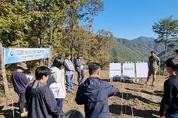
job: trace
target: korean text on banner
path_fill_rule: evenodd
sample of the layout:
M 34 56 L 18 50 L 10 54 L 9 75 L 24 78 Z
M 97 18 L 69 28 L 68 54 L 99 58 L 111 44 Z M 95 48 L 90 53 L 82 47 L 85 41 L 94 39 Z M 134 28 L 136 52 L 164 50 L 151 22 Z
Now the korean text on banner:
M 50 49 L 48 48 L 4 48 L 4 58 L 5 64 L 15 63 L 20 62 L 27 61 L 36 60 L 44 58 L 49 58 L 50 53 Z
M 111 78 L 118 77 L 120 78 L 121 74 L 121 63 L 110 63 L 110 76 Z
M 124 79 L 135 78 L 135 72 L 134 63 L 123 63 L 123 77 Z

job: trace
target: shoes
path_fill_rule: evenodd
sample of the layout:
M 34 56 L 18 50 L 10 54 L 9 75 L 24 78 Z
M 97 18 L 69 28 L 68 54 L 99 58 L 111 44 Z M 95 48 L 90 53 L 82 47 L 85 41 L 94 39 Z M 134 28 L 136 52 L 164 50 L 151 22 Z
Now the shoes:
M 27 116 L 27 112 L 25 110 L 24 112 L 19 115 L 22 117 L 22 118 Z
M 151 86 L 155 87 L 155 85 L 153 83 Z

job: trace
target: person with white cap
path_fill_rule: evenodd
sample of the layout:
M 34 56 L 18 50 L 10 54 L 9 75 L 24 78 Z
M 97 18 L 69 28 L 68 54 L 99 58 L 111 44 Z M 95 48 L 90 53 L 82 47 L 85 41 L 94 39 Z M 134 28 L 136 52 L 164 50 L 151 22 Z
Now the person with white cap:
M 26 64 L 24 63 L 19 63 L 21 64 L 17 64 L 16 70 L 11 74 L 11 78 L 13 86 L 15 91 L 18 95 L 19 96 L 19 100 L 18 105 L 19 103 L 19 109 L 21 117 L 24 117 L 26 114 L 25 110 L 24 112 L 25 102 L 25 93 L 27 84 L 30 82 L 30 78 L 27 78 L 27 75 L 23 73 L 24 71 L 28 69 Z

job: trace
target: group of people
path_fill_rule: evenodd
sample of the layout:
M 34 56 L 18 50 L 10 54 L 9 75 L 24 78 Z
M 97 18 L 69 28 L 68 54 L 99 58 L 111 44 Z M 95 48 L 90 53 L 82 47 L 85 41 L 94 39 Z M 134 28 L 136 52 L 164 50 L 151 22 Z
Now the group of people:
M 165 69 L 169 75 L 168 79 L 164 82 L 164 93 L 161 101 L 160 110 L 160 117 L 158 118 L 178 118 L 178 49 L 176 50 L 175 51 L 175 56 L 174 58 L 170 58 L 166 60 L 164 64 L 165 64 Z M 148 66 L 149 72 L 148 70 L 148 75 L 147 80 L 145 84 L 146 85 L 147 85 L 149 80 L 150 80 L 151 74 L 153 78 L 151 86 L 155 86 L 156 74 L 158 69 L 160 65 L 160 59 L 156 56 L 156 52 L 155 51 L 151 51 L 151 56 L 149 57 Z
M 45 66 L 41 66 L 36 69 L 35 74 L 35 80 L 29 84 L 30 80 L 27 75 L 23 72 L 28 69 L 26 64 L 22 63 L 18 64 L 16 69 L 11 76 L 14 87 L 15 92 L 19 95 L 19 110 L 23 118 L 25 111 L 24 109 L 26 100 L 28 113 L 28 118 L 84 118 L 84 117 L 79 111 L 73 110 L 64 113 L 62 109 L 63 105 L 63 100 L 66 95 L 66 91 L 71 92 L 73 88 L 74 77 L 72 76 L 76 70 L 78 74 L 77 81 L 78 79 L 78 89 L 76 95 L 75 102 L 79 105 L 84 105 L 85 117 L 86 118 L 110 118 L 109 112 L 108 101 L 108 97 L 112 96 L 117 94 L 118 89 L 113 86 L 109 83 L 100 79 L 101 69 L 101 65 L 95 62 L 91 62 L 88 66 L 89 73 L 89 77 L 83 82 L 84 75 L 83 66 L 82 55 L 78 54 L 73 64 L 70 58 L 70 54 L 66 54 L 66 59 L 64 60 L 60 57 L 56 57 L 53 62 L 52 66 L 49 68 Z M 164 92 L 161 103 L 160 110 L 160 118 L 178 118 L 178 50 L 176 50 L 176 54 L 175 58 L 170 58 L 166 60 L 165 65 L 165 70 L 169 73 L 169 77 L 164 83 Z M 148 76 L 145 85 L 147 84 L 151 76 L 153 76 L 152 86 L 155 86 L 156 74 L 160 63 L 160 59 L 156 55 L 156 51 L 151 51 L 151 55 L 149 58 L 148 66 L 149 66 Z M 65 77 L 66 79 L 66 87 L 65 84 Z M 64 69 L 61 67 L 64 66 Z
M 71 60 L 70 54 L 66 54 L 64 60 L 60 57 L 56 57 L 53 62 L 52 66 L 50 68 L 43 66 L 38 67 L 35 71 L 35 80 L 32 82 L 30 82 L 30 78 L 23 72 L 28 69 L 26 64 L 24 63 L 17 64 L 17 68 L 11 75 L 11 77 L 15 92 L 19 95 L 19 111 L 22 117 L 26 116 L 27 114 L 25 110 L 25 100 L 27 105 L 28 114 L 28 118 L 84 118 L 80 112 L 75 110 L 71 110 L 65 113 L 62 111 L 63 105 L 63 100 L 66 96 L 66 92 L 72 92 L 74 79 L 73 75 L 75 71 L 78 73 L 77 81 L 79 86 L 76 95 L 75 102 L 80 105 L 84 103 L 85 109 L 85 118 L 109 118 L 108 96 L 116 95 L 118 91 L 115 87 L 109 84 L 108 82 L 100 80 L 101 69 L 101 65 L 95 62 L 91 62 L 88 66 L 89 74 L 90 76 L 82 83 L 84 76 L 82 55 L 78 54 L 73 64 Z M 66 87 L 65 84 L 65 78 L 66 80 Z M 64 70 L 63 68 L 64 65 Z

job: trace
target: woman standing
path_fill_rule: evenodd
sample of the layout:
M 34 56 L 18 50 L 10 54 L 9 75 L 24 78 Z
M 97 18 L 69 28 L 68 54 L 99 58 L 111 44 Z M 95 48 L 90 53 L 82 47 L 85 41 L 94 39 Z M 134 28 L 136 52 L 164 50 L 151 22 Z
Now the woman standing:
M 48 80 L 47 85 L 52 89 L 54 96 L 55 97 L 57 102 L 57 106 L 62 110 L 63 104 L 63 99 L 65 98 L 66 94 L 66 90 L 64 82 L 64 69 L 61 68 L 63 64 L 63 59 L 60 57 L 56 57 L 53 62 L 53 64 L 50 69 L 52 70 L 52 76 L 51 74 Z

